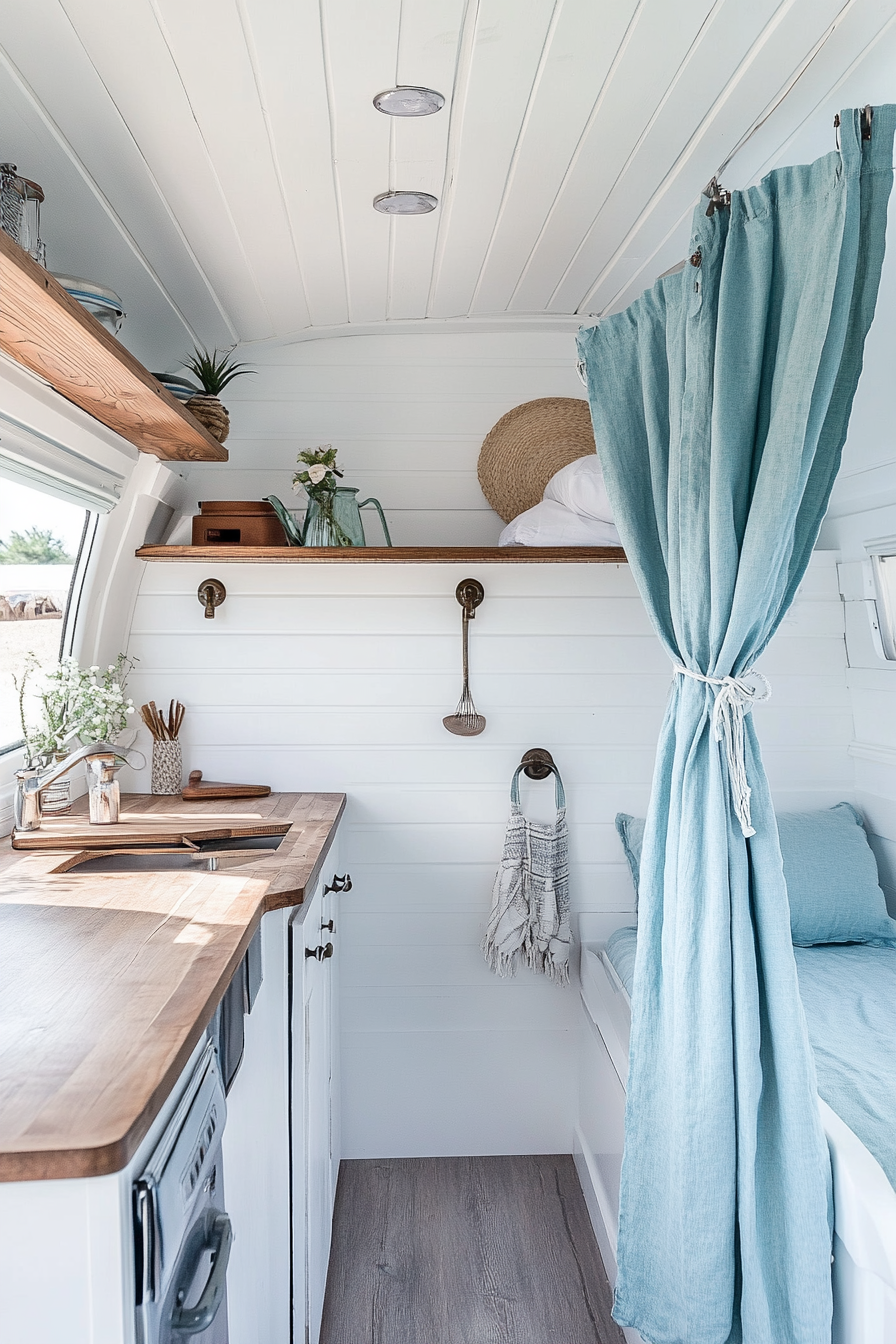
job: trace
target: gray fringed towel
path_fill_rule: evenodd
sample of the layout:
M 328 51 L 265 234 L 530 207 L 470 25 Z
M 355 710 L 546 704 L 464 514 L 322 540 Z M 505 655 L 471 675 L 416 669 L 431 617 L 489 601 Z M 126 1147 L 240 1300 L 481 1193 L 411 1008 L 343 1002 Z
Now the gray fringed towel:
M 527 964 L 560 984 L 568 984 L 570 943 L 568 875 L 568 831 L 565 812 L 565 794 L 559 772 L 555 771 L 557 817 L 552 825 L 528 821 L 519 804 L 519 777 L 522 766 L 515 771 L 511 788 L 511 808 L 500 869 L 495 880 L 492 909 L 482 948 L 490 967 L 500 976 L 513 975 L 524 956 Z

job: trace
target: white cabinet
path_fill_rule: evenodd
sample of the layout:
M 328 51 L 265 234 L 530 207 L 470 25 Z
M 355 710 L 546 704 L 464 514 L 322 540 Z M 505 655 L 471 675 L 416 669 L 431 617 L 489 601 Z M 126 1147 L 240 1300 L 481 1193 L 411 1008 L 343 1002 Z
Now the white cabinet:
M 294 913 L 291 923 L 292 1008 L 293 1293 L 294 1311 L 294 1338 L 298 1344 L 318 1344 L 326 1282 L 336 1184 L 340 1154 L 337 993 L 339 919 L 338 896 L 345 880 L 338 867 L 338 854 L 331 850 L 322 879 L 310 900 Z
M 324 874 L 302 906 L 268 913 L 261 920 L 263 981 L 251 1013 L 245 1020 L 245 1053 L 228 1098 L 228 1119 L 224 1134 L 224 1171 L 235 1240 L 227 1277 L 231 1344 L 317 1344 L 325 1289 L 336 1178 L 340 1158 L 337 1005 L 338 891 L 325 892 L 339 872 L 338 836 L 326 859 Z
M 226 1272 L 230 1344 L 317 1344 L 326 1282 L 335 1189 L 340 1153 L 337 996 L 336 991 L 340 879 L 337 839 L 327 855 L 323 876 L 302 906 L 269 912 L 261 921 L 262 980 L 245 1026 L 245 1052 L 227 1098 L 227 1116 L 222 1143 L 226 1206 L 233 1222 L 234 1244 Z M 95 1178 L 0 1183 L 0 1344 L 133 1344 L 135 1299 L 132 1186 L 170 1118 L 205 1044 L 201 1041 L 127 1169 Z

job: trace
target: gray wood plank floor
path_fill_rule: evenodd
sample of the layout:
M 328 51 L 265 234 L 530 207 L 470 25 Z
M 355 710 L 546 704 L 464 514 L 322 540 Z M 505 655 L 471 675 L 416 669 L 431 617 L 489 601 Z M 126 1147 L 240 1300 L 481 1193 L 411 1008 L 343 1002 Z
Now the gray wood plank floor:
M 344 1161 L 340 1169 L 321 1344 L 622 1344 L 622 1333 L 610 1317 L 612 1298 L 571 1157 L 564 1155 Z

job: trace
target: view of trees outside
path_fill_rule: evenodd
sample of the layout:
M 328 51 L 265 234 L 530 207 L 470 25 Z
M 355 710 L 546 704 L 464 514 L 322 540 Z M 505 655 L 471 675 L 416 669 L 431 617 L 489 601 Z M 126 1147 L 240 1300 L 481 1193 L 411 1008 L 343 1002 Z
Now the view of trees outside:
M 52 667 L 58 660 L 63 616 L 75 558 L 84 522 L 85 510 L 31 488 L 0 478 L 0 748 L 21 739 L 18 700 L 12 677 L 21 675 L 27 654 L 33 651 L 41 666 Z
M 0 542 L 0 565 L 43 565 L 72 564 L 75 558 L 68 553 L 64 543 L 49 530 L 32 527 L 25 532 L 11 531 L 7 539 Z

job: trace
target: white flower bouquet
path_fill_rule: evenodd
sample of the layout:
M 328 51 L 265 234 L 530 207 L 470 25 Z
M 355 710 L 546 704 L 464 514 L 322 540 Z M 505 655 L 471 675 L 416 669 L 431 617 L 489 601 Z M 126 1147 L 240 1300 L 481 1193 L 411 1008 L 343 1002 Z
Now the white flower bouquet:
M 102 669 L 97 665 L 82 670 L 75 658 L 65 658 L 50 671 L 41 668 L 35 655 L 29 653 L 21 677 L 12 677 L 18 693 L 20 718 L 28 763 L 34 765 L 45 763 L 67 750 L 77 738 L 84 745 L 100 741 L 113 742 L 128 725 L 128 719 L 135 711 L 133 700 L 125 695 L 125 682 L 135 663 L 120 653 L 115 662 Z M 42 721 L 36 724 L 28 721 L 25 702 L 34 677 L 40 678 L 34 697 L 42 711 Z
M 336 465 L 337 450 L 328 444 L 299 454 L 297 462 L 306 464 L 304 469 L 293 476 L 293 491 L 303 488 L 316 507 L 317 516 L 331 540 L 327 544 L 338 546 L 349 546 L 353 543 L 335 517 L 334 508 L 334 498 L 338 489 L 338 479 L 342 479 L 343 473 Z

